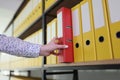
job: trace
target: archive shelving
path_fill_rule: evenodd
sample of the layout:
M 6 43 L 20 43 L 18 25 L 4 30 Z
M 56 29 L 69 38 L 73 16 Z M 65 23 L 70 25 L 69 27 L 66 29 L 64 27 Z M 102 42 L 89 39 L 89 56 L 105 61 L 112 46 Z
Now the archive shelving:
M 74 76 L 73 75 L 73 80 L 78 80 L 78 70 L 94 70 L 98 69 L 102 70 L 107 69 L 120 69 L 120 60 L 113 60 L 99 61 L 95 62 L 97 61 L 84 62 L 76 63 L 66 63 L 58 64 L 50 65 L 46 64 L 46 57 L 43 58 L 43 63 L 42 67 L 38 68 L 40 67 L 35 68 L 31 69 L 33 68 L 27 69 L 21 69 L 18 71 L 36 70 L 34 69 L 42 70 L 42 80 L 47 80 L 46 76 L 48 75 L 52 75 L 67 74 L 73 74 Z M 25 38 L 36 31 L 40 29 L 43 29 L 43 44 L 46 44 L 46 29 L 47 23 L 48 23 L 52 20 L 57 17 L 56 13 L 58 9 L 62 7 L 62 6 L 66 7 L 71 8 L 76 5 L 76 4 L 81 2 L 83 0 L 58 0 L 51 6 L 46 10 L 45 11 L 45 7 L 44 3 L 45 4 L 44 0 L 42 0 L 43 5 L 43 9 L 42 16 L 37 19 L 33 24 L 29 26 L 29 28 L 22 33 L 19 37 L 19 38 L 23 39 Z M 57 72 L 51 72 L 47 70 L 60 70 Z M 69 71 L 61 72 L 61 70 L 71 70 L 73 71 Z M 13 71 L 15 70 L 11 70 L 11 72 Z

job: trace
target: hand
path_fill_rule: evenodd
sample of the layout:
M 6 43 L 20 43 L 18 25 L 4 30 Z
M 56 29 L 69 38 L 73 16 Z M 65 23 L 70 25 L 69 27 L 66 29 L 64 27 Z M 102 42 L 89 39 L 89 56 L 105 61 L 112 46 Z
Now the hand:
M 53 38 L 48 44 L 41 46 L 41 48 L 40 55 L 43 56 L 47 56 L 51 54 L 51 53 L 54 54 L 54 50 L 56 50 L 68 48 L 68 46 L 66 45 L 61 45 L 57 44 L 56 39 L 57 41 L 57 38 Z

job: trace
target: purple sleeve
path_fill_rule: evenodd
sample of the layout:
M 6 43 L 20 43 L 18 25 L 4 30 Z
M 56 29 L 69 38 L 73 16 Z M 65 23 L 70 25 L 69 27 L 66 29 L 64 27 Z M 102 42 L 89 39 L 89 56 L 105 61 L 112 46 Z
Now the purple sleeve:
M 30 43 L 22 40 L 18 38 L 10 37 L 8 37 L 4 35 L 0 35 L 0 51 L 3 52 L 13 55 L 24 57 L 32 57 L 30 58 L 34 57 L 38 57 L 40 54 L 40 49 L 41 45 L 37 44 Z

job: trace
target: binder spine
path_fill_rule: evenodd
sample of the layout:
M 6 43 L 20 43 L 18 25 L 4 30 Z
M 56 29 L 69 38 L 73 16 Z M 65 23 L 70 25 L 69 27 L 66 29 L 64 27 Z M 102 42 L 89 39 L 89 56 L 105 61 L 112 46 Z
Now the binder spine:
M 72 22 L 71 9 L 70 9 L 63 7 L 59 10 L 58 11 L 57 13 L 62 12 L 62 27 L 61 25 L 63 32 L 63 36 L 59 38 L 59 40 L 60 44 L 64 44 L 70 46 L 66 49 L 62 50 L 58 56 L 59 62 L 73 62 L 74 61 L 73 57 L 74 59 L 73 54 L 73 41 L 72 26 Z

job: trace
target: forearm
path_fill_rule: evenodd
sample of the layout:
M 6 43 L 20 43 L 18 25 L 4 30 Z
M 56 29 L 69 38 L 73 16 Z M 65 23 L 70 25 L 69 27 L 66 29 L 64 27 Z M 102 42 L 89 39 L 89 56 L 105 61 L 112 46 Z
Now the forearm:
M 40 54 L 40 49 L 41 45 L 37 44 L 33 44 L 33 43 L 26 42 L 18 38 L 11 37 L 7 37 L 3 35 L 0 35 L 0 51 L 3 52 L 13 55 L 27 57 L 38 57 Z

